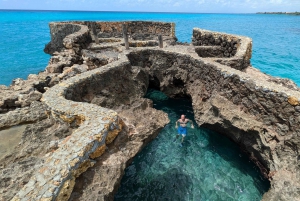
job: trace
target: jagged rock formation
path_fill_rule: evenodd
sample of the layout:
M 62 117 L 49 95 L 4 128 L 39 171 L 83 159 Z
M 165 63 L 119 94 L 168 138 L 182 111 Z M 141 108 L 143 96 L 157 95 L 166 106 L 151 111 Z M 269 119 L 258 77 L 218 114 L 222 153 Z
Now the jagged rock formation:
M 121 132 L 114 142 L 108 146 L 108 151 L 103 156 L 96 159 L 96 164 L 77 178 L 73 191 L 69 200 L 94 200 L 95 198 L 98 200 L 113 200 L 115 194 L 117 190 L 126 167 L 130 164 L 131 160 L 148 142 L 156 137 L 158 133 L 157 127 L 161 127 L 168 121 L 167 115 L 160 111 L 158 111 L 152 108 L 152 102 L 148 100 L 134 102 L 132 109 L 123 110 L 118 114 L 124 121 L 127 126 L 125 130 Z M 158 120 L 157 117 L 163 118 Z
M 193 43 L 189 45 L 176 43 L 174 24 L 147 22 L 126 22 L 131 37 L 129 50 L 125 50 L 122 40 L 122 22 L 65 22 L 50 24 L 52 40 L 44 50 L 52 55 L 45 72 L 39 74 L 31 81 L 17 80 L 10 88 L 2 87 L 1 91 L 4 95 L 0 103 L 0 128 L 25 123 L 36 123 L 28 125 L 27 130 L 33 126 L 38 130 L 25 131 L 23 141 L 15 150 L 20 156 L 11 155 L 6 157 L 0 170 L 6 173 L 1 175 L 1 199 L 10 199 L 14 196 L 13 200 L 30 199 L 47 200 L 87 200 L 96 197 L 100 200 L 112 200 L 124 171 L 130 160 L 168 121 L 166 114 L 151 108 L 151 101 L 142 98 L 149 86 L 159 89 L 171 97 L 183 96 L 191 98 L 197 124 L 208 127 L 228 136 L 246 150 L 252 159 L 271 182 L 271 189 L 264 195 L 263 200 L 297 200 L 299 196 L 299 135 L 300 93 L 294 82 L 273 78 L 262 73 L 250 66 L 252 46 L 250 38 L 197 29 L 193 29 Z M 165 44 L 163 49 L 156 47 L 158 34 L 163 35 Z M 41 144 L 37 153 L 30 148 L 30 141 Z M 30 115 L 36 100 L 40 102 L 36 115 Z M 12 166 L 16 172 L 25 173 L 25 177 L 14 177 Z M 35 169 L 29 170 L 26 162 L 20 162 L 27 158 Z M 7 121 L 9 114 L 14 114 L 17 120 Z M 47 132 L 39 127 L 46 123 Z M 57 127 L 63 130 L 56 129 L 51 134 L 47 133 Z M 25 155 L 21 150 L 28 150 Z M 100 44 L 93 43 L 98 39 Z M 96 185 L 99 190 L 94 192 Z M 17 187 L 15 178 L 19 181 Z M 148 116 L 146 120 L 141 116 Z

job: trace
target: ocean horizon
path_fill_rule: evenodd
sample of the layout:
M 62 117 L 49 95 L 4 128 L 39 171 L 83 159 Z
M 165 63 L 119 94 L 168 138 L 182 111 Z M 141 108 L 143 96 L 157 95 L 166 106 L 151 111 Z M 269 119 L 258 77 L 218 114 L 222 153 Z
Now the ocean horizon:
M 198 13 L 152 12 L 86 11 L 56 11 L 48 10 L 44 11 L 38 10 L 0 10 L 0 36 L 4 39 L 0 41 L 0 58 L 1 66 L 0 84 L 9 85 L 13 79 L 18 78 L 26 79 L 29 74 L 34 74 L 44 70 L 47 65 L 50 56 L 43 52 L 44 47 L 50 40 L 50 31 L 48 25 L 50 21 L 70 21 L 74 20 L 107 21 L 137 21 L 142 20 L 153 21 L 172 22 L 176 23 L 176 36 L 180 42 L 191 42 L 192 30 L 195 27 L 214 31 L 246 36 L 252 38 L 253 42 L 253 52 L 251 62 L 254 67 L 270 75 L 293 80 L 299 87 L 300 83 L 300 68 L 299 64 L 300 58 L 300 42 L 298 39 L 300 32 L 300 19 L 298 16 L 276 15 L 262 15 L 247 13 Z
M 225 13 L 227 12 L 218 13 L 214 13 L 206 12 L 208 13 L 194 12 L 165 12 L 147 11 L 118 11 L 114 10 L 108 11 L 104 11 L 86 10 L 49 10 L 27 9 L 0 9 L 0 11 L 33 11 L 42 12 L 46 11 L 51 12 L 102 12 L 100 13 L 105 12 L 109 13 L 110 12 L 127 13 L 166 13 L 183 14 L 257 14 L 255 13 L 237 13 L 231 12 Z

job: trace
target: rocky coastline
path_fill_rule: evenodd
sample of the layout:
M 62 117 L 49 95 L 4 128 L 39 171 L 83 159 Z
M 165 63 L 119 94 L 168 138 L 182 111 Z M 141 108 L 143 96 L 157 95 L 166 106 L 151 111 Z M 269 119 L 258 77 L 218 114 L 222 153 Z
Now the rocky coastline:
M 191 44 L 176 43 L 175 24 L 155 22 L 93 22 L 77 21 L 75 22 L 50 22 L 51 41 L 45 48 L 45 52 L 52 56 L 44 72 L 34 75 L 29 75 L 27 80 L 15 79 L 10 87 L 0 86 L 0 129 L 5 130 L 17 125 L 26 125 L 21 140 L 10 153 L 0 157 L 0 200 L 89 200 L 95 197 L 99 200 L 113 200 L 113 195 L 117 190 L 124 171 L 132 159 L 170 121 L 165 113 L 153 109 L 151 100 L 143 98 L 148 88 L 152 87 L 160 90 L 170 97 L 186 97 L 191 98 L 197 124 L 209 128 L 227 136 L 241 146 L 271 182 L 271 189 L 263 196 L 263 200 L 297 200 L 300 196 L 299 152 L 300 138 L 299 126 L 300 102 L 300 90 L 291 80 L 270 77 L 251 66 L 252 40 L 246 37 L 208 31 L 196 28 L 193 31 L 193 39 Z M 129 36 L 129 49 L 125 48 L 122 31 L 124 23 Z M 159 49 L 157 39 L 159 35 L 163 37 L 164 47 Z
M 269 14 L 284 15 L 300 15 L 300 12 L 258 12 L 255 14 Z

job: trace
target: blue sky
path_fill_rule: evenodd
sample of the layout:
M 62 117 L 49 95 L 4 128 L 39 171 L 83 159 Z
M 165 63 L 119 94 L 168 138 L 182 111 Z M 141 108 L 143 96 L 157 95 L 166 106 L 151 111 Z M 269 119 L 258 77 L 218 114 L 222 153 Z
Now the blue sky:
M 0 9 L 23 9 L 46 10 L 76 10 L 99 11 L 139 11 L 162 12 L 188 12 L 211 13 L 250 13 L 262 11 L 284 11 L 291 12 L 300 11 L 300 0 L 0 0 Z

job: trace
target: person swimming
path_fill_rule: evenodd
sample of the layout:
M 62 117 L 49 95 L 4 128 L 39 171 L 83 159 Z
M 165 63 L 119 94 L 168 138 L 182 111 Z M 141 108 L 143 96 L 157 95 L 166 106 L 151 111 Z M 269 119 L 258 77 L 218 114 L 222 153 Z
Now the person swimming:
M 180 135 L 182 135 L 182 138 L 181 143 L 183 143 L 184 139 L 187 134 L 187 123 L 191 122 L 191 128 L 194 128 L 194 125 L 192 120 L 186 118 L 185 115 L 182 114 L 180 118 L 176 122 L 175 128 L 178 129 L 178 133 L 177 133 L 175 141 L 179 136 Z M 179 122 L 179 126 L 178 128 L 178 124 Z

